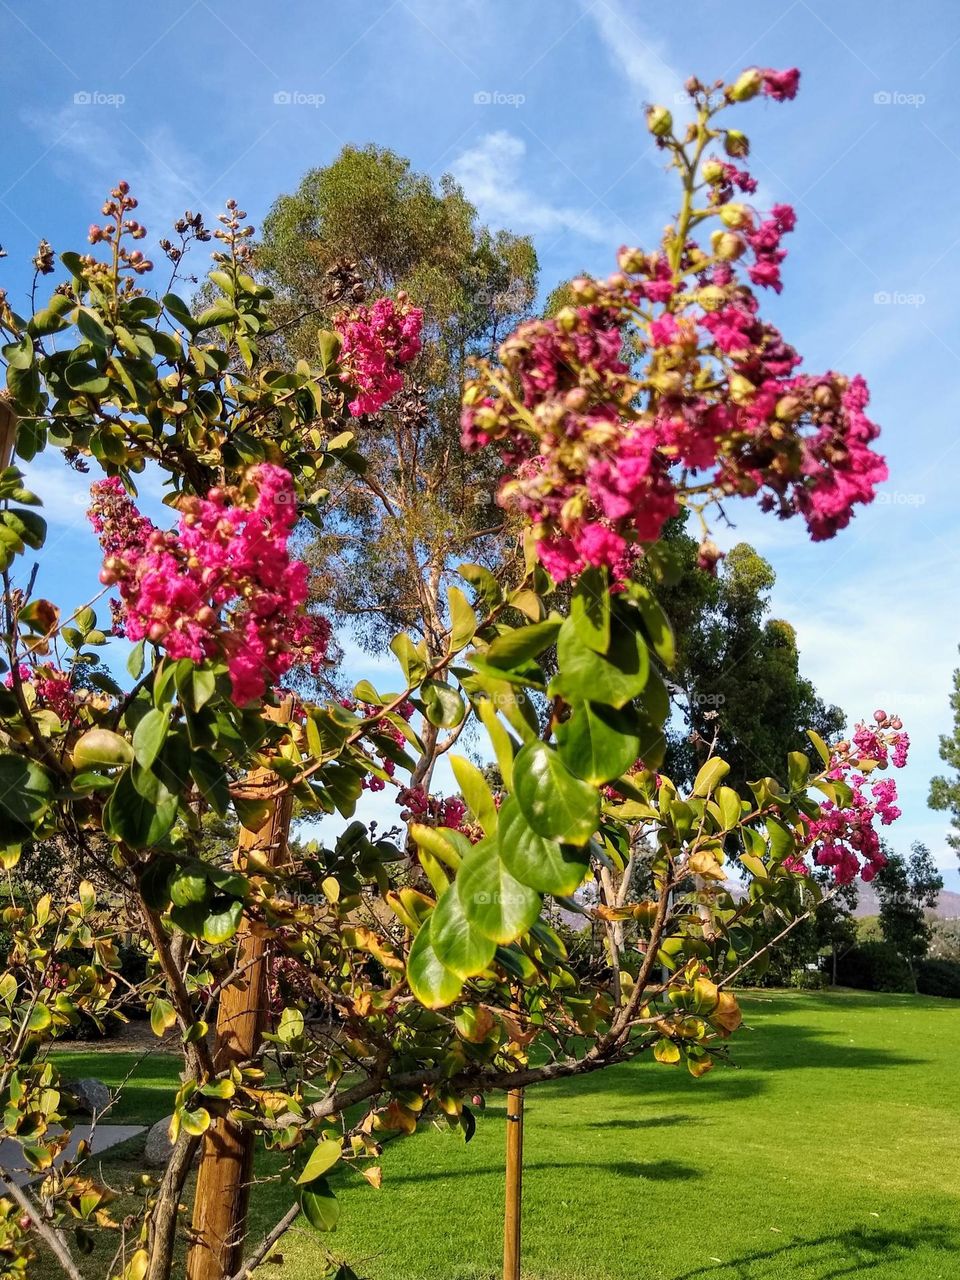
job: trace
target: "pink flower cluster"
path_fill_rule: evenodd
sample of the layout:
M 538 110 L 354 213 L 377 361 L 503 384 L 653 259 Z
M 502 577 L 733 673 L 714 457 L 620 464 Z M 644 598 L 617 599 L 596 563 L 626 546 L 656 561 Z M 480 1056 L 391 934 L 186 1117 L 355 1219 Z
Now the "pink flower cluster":
M 886 863 L 875 822 L 887 827 L 902 815 L 897 802 L 896 782 L 892 778 L 871 779 L 875 769 L 885 770 L 890 764 L 899 769 L 906 764 L 910 743 L 899 718 L 878 710 L 875 714 L 875 725 L 857 724 L 851 740 L 838 743 L 827 777 L 849 787 L 851 795 L 848 803 L 840 805 L 825 800 L 818 819 L 805 818 L 804 853 L 812 854 L 817 865 L 830 867 L 838 884 L 849 884 L 858 876 L 868 883 Z M 784 863 L 787 869 L 805 873 L 808 869 L 801 856 Z
M 458 796 L 445 798 L 429 795 L 423 787 L 419 786 L 402 789 L 396 797 L 397 803 L 402 806 L 401 818 L 404 822 L 446 827 L 455 830 L 462 830 L 467 811 L 464 801 Z
M 783 518 L 800 513 L 815 540 L 830 537 L 850 521 L 855 505 L 869 503 L 888 469 L 872 446 L 879 430 L 866 414 L 868 391 L 862 377 L 797 374 L 800 357 L 773 325 L 761 318 L 755 288 L 782 289 L 783 238 L 797 223 L 792 207 L 776 204 L 766 218 L 731 198 L 735 190 L 752 195 L 757 184 L 747 171 L 717 158 L 703 163 L 698 223 L 720 222 L 703 247 L 671 227 L 660 250 L 620 249 L 619 271 L 604 281 L 578 279 L 571 284 L 572 302 L 551 318 L 524 323 L 499 349 L 500 369 L 483 364 L 465 394 L 462 421 L 463 444 L 470 450 L 496 444 L 509 473 L 499 490 L 499 501 L 531 522 L 541 560 L 556 580 L 567 579 L 588 565 L 609 566 L 622 575 L 643 545 L 657 539 L 664 523 L 692 495 L 700 504 L 734 495 L 753 497 Z M 747 96 L 762 90 L 777 100 L 795 96 L 799 72 L 754 69 L 745 75 Z M 747 154 L 745 138 L 735 154 Z
M 352 416 L 377 413 L 403 386 L 402 367 L 410 363 L 421 350 L 422 310 L 411 306 L 402 292 L 396 300 L 381 297 L 369 307 L 363 306 L 335 317 L 335 326 L 342 338 L 341 361 L 343 380 L 359 394 L 348 404 Z
M 73 718 L 77 701 L 69 674 L 51 666 L 44 666 L 35 670 L 22 663 L 17 667 L 21 684 L 31 684 L 35 691 L 38 705 L 54 712 L 60 720 L 62 725 L 67 726 Z M 9 671 L 4 679 L 5 688 L 13 688 L 13 675 Z
M 329 622 L 306 613 L 308 566 L 291 557 L 288 545 L 298 514 L 290 473 L 270 463 L 249 468 L 241 489 L 213 488 L 205 498 L 183 498 L 178 531 L 165 533 L 142 516 L 116 477 L 93 484 L 89 516 L 106 552 L 101 581 L 119 587 L 125 633 L 132 641 L 147 639 L 175 659 L 224 659 L 231 679 L 234 700 L 241 706 L 256 700 L 294 664 L 307 663 L 316 673 L 325 665 L 330 637 Z

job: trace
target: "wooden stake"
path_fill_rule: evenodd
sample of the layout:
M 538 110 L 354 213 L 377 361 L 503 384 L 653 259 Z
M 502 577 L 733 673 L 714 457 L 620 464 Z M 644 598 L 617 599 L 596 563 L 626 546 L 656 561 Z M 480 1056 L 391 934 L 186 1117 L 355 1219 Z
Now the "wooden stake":
M 520 1280 L 522 1183 L 524 1103 L 524 1089 L 511 1089 L 507 1095 L 506 1168 L 505 1191 L 504 1246 L 503 1280 Z
M 194 1201 L 193 1232 L 195 1241 L 188 1255 L 187 1280 L 226 1280 L 240 1269 L 246 1230 L 256 1135 L 219 1116 L 205 1133 Z M 220 994 L 214 1062 L 218 1070 L 255 1057 L 260 1047 L 266 1012 L 266 940 L 257 924 L 246 923 L 239 932 L 235 967 L 243 973 Z M 272 866 L 282 865 L 286 858 L 292 803 L 289 791 L 271 801 L 269 814 L 255 832 L 241 827 L 237 860 L 242 871 L 250 853 L 255 851 Z M 254 799 L 258 788 L 275 787 L 278 776 L 266 767 L 249 773 L 244 787 Z M 279 708 L 266 708 L 266 717 L 283 723 L 290 720 L 294 701 L 286 699 Z

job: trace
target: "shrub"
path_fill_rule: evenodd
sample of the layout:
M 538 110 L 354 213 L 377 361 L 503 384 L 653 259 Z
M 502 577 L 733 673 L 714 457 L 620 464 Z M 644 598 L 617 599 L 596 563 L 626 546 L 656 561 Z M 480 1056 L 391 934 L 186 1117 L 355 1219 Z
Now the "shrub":
M 859 989 L 890 992 L 911 992 L 915 989 L 913 977 L 909 965 L 890 945 L 881 941 L 870 941 L 853 948 L 842 957 L 838 964 L 837 980 L 839 984 Z
M 919 964 L 917 970 L 917 989 L 921 994 L 960 999 L 960 963 L 946 960 L 927 958 Z
M 822 990 L 828 985 L 826 975 L 818 969 L 808 969 L 804 967 L 792 969 L 789 978 L 789 986 L 801 990 Z

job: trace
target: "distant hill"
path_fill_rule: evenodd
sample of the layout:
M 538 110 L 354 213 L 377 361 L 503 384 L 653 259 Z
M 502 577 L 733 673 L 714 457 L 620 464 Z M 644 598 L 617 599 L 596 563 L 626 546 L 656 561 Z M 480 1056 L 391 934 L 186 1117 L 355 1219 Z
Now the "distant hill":
M 879 914 L 879 903 L 876 892 L 870 884 L 859 884 L 858 889 L 858 902 L 853 914 L 858 917 L 874 916 Z M 930 914 L 936 917 L 949 919 L 960 918 L 960 893 L 944 890 L 940 895 L 936 907 Z

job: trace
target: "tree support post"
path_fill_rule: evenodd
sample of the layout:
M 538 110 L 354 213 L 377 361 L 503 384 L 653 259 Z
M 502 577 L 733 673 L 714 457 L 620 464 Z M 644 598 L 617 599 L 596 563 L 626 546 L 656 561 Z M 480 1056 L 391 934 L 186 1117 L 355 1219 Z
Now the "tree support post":
M 195 1195 L 192 1228 L 193 1241 L 188 1255 L 187 1280 L 226 1280 L 241 1268 L 253 1166 L 255 1134 L 224 1116 L 217 1116 L 205 1133 Z M 214 1061 L 217 1070 L 255 1058 L 260 1048 L 266 1013 L 266 940 L 259 924 L 245 920 L 238 934 L 235 967 L 239 974 L 220 994 Z M 241 827 L 237 859 L 241 872 L 252 852 L 274 867 L 285 861 L 293 800 L 288 789 L 279 797 L 271 798 L 269 812 L 255 832 Z M 267 767 L 251 771 L 243 787 L 254 798 L 259 788 L 276 787 L 277 775 Z M 293 700 L 288 698 L 277 708 L 265 708 L 266 717 L 285 724 L 292 716 Z
M 524 1088 L 510 1089 L 507 1095 L 506 1165 L 505 1196 L 503 1280 L 520 1280 L 522 1183 L 524 1104 Z

